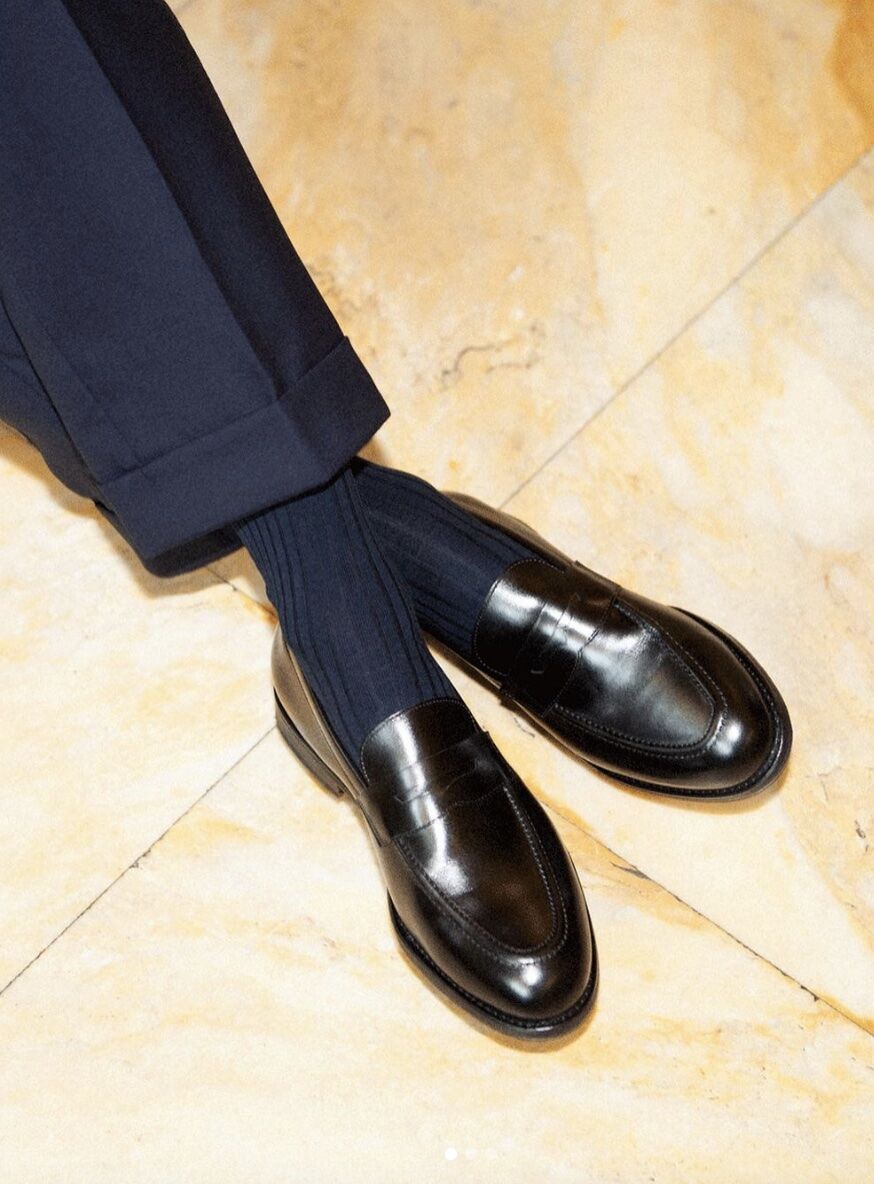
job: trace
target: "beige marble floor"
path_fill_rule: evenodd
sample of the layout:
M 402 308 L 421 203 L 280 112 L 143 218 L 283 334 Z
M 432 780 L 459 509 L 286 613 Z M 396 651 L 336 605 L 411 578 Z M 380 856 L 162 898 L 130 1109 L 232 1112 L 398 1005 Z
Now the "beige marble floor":
M 872 1168 L 870 1093 L 874 1062 L 870 1037 L 569 823 L 560 827 L 587 887 L 604 965 L 599 1007 L 582 1034 L 549 1051 L 523 1051 L 474 1028 L 440 1002 L 400 960 L 389 933 L 381 884 L 363 829 L 345 806 L 311 785 L 273 732 L 6 992 L 0 1010 L 4 1071 L 0 1085 L 0 1143 L 15 1180 L 235 1181 L 288 1182 L 531 1181 L 742 1180 L 793 1180 L 864 1181 Z
M 439 0 L 194 0 L 182 18 L 296 243 L 397 411 L 381 436 L 381 447 L 430 477 L 501 501 L 639 369 L 870 145 L 874 131 L 874 76 L 868 56 L 870 4 L 791 0 L 731 4 L 704 0 Z M 489 423 L 489 450 L 465 447 Z
M 383 457 L 506 504 L 580 557 L 639 589 L 714 617 L 756 650 L 785 691 L 796 725 L 796 752 L 782 785 L 751 804 L 707 808 L 672 805 L 615 787 L 547 743 L 457 672 L 452 672 L 483 723 L 555 813 L 588 892 L 604 965 L 598 1007 L 580 1035 L 546 1051 L 525 1051 L 475 1028 L 437 999 L 397 954 L 366 836 L 346 807 L 319 791 L 287 755 L 271 727 L 263 588 L 243 557 L 170 583 L 146 577 L 90 505 L 61 490 L 18 436 L 0 429 L 0 678 L 3 684 L 0 868 L 0 1169 L 9 1182 L 138 1182 L 553 1181 L 626 1182 L 869 1181 L 874 1173 L 874 794 L 874 395 L 874 155 L 874 4 L 800 0 L 761 3 L 451 0 L 428 6 L 397 0 L 177 0 L 178 9 L 295 240 L 396 410 L 376 444 Z

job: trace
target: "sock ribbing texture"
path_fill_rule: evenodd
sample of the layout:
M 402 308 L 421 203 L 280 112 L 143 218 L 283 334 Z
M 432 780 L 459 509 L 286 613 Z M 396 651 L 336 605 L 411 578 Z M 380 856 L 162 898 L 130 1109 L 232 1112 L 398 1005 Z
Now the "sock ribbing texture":
M 408 596 L 373 533 L 349 468 L 326 486 L 252 516 L 237 525 L 238 534 L 265 580 L 268 595 L 278 613 L 283 635 L 301 665 L 311 689 L 347 756 L 359 766 L 361 745 L 372 729 L 389 715 L 431 699 L 458 695 L 426 648 Z
M 465 656 L 471 656 L 473 637 L 480 610 L 493 584 L 514 561 L 537 558 L 529 548 L 496 528 L 486 524 L 418 477 L 358 459 L 352 466 L 370 522 L 382 548 L 408 588 L 420 625 L 435 637 Z

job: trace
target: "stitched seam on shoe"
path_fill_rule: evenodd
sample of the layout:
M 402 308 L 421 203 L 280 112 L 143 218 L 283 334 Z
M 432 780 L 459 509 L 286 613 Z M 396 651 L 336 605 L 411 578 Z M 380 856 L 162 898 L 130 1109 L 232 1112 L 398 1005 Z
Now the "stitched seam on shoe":
M 752 661 L 741 652 L 731 638 L 706 622 L 681 609 L 677 609 L 710 632 L 726 645 L 751 676 L 766 699 L 774 727 L 774 740 L 766 756 L 758 768 L 741 783 L 715 791 L 703 793 L 680 789 L 670 790 L 670 796 L 691 800 L 716 800 L 735 797 L 756 784 L 766 776 L 779 757 L 785 736 L 785 726 L 777 708 L 777 704 L 765 680 Z M 645 782 L 624 777 L 627 783 L 652 790 L 653 786 Z
M 705 744 L 700 742 L 693 748 L 685 751 L 683 746 L 658 745 L 644 742 L 628 743 L 619 738 L 620 734 L 609 735 L 607 738 L 618 747 L 632 752 L 643 753 L 660 753 L 671 756 L 671 759 L 685 761 L 694 760 L 711 748 L 726 725 L 726 717 L 722 715 L 713 733 Z M 581 721 L 577 716 L 558 707 L 554 713 L 562 715 L 566 723 L 577 724 L 581 731 L 585 728 L 585 720 Z M 592 732 L 598 730 L 609 733 L 607 728 L 599 729 L 599 725 L 594 725 L 588 730 Z
M 404 848 L 404 857 L 409 859 L 422 881 L 422 885 L 431 897 L 436 895 L 440 904 L 448 909 L 465 931 L 466 938 L 486 956 L 496 962 L 504 960 L 508 954 L 515 956 L 523 955 L 518 959 L 524 964 L 537 964 L 548 961 L 558 955 L 566 944 L 569 932 L 569 926 L 565 925 L 561 940 L 546 954 L 537 954 L 552 940 L 552 936 L 535 946 L 527 947 L 515 947 L 499 941 L 480 925 L 456 906 L 443 893 L 430 877 L 415 856 Z M 485 941 L 477 937 L 472 929 L 484 935 Z
M 503 789 L 503 784 L 498 784 L 471 798 L 460 799 L 447 806 L 445 810 L 419 825 L 399 832 L 391 837 L 397 842 L 404 840 L 426 829 L 434 823 L 450 816 L 459 807 L 483 802 L 489 797 Z
M 725 715 L 721 715 L 716 730 L 705 740 L 677 744 L 665 743 L 660 744 L 643 740 L 635 740 L 634 736 L 601 724 L 584 713 L 557 706 L 552 709 L 555 715 L 561 716 L 564 721 L 603 735 L 627 748 L 645 750 L 659 749 L 672 753 L 680 753 L 687 752 L 691 757 L 710 748 L 725 724 Z M 712 722 L 708 726 L 709 734 Z
M 515 947 L 499 942 L 484 927 L 478 926 L 488 939 L 494 942 L 497 946 L 510 950 L 514 953 L 532 953 L 547 946 L 563 931 L 564 935 L 560 943 L 551 954 L 542 956 L 547 959 L 554 956 L 565 944 L 569 930 L 567 914 L 559 893 L 557 909 L 556 899 L 550 886 L 549 879 L 545 866 L 548 861 L 540 840 L 527 814 L 518 803 L 510 787 L 505 787 L 510 804 L 523 830 L 546 892 L 552 923 L 549 933 L 538 945 L 531 947 Z M 479 924 L 471 919 L 473 925 Z
M 764 695 L 771 712 L 775 735 L 771 748 L 759 768 L 738 786 L 734 788 L 734 792 L 742 791 L 747 784 L 754 783 L 775 760 L 781 748 L 785 729 L 775 700 L 768 686 L 767 681 L 756 668 L 755 664 L 742 653 L 735 643 L 719 630 L 694 617 L 689 614 L 685 614 L 712 633 L 730 650 L 751 676 L 759 689 Z
M 725 725 L 727 704 L 721 689 L 686 648 L 682 646 L 666 628 L 656 625 L 648 616 L 624 604 L 618 598 L 615 602 L 617 610 L 628 619 L 639 625 L 643 625 L 647 632 L 659 639 L 659 634 L 664 634 L 675 648 L 663 644 L 664 651 L 671 661 L 688 675 L 711 704 L 710 716 L 702 738 L 695 741 L 678 744 L 659 744 L 636 739 L 633 735 L 600 723 L 585 713 L 556 705 L 553 710 L 564 719 L 613 738 L 621 747 L 649 751 L 659 750 L 673 754 L 688 753 L 688 757 L 676 759 L 690 759 L 712 748 Z M 717 713 L 717 698 L 722 708 L 717 726 L 712 732 L 714 717 Z M 706 679 L 713 689 L 712 695 L 701 679 Z M 689 661 L 685 662 L 675 650 L 681 651 Z M 689 662 L 700 672 L 701 677 L 690 667 Z M 622 744 L 623 739 L 631 743 Z
M 698 662 L 673 635 L 666 627 L 657 624 L 649 617 L 621 600 L 617 600 L 616 605 L 617 610 L 635 623 L 644 625 L 660 641 L 662 636 L 668 639 L 672 645 L 662 644 L 665 651 L 673 662 L 686 672 L 706 699 L 712 701 L 713 697 L 704 684 L 709 683 L 712 689 L 725 706 L 724 698 L 718 686 Z M 686 662 L 680 654 L 685 655 Z
M 546 892 L 553 923 L 548 939 L 544 939 L 543 945 L 553 937 L 562 924 L 567 931 L 567 918 L 565 909 L 559 893 L 558 898 L 560 909 L 556 909 L 556 902 L 553 896 L 545 866 L 548 860 L 539 837 L 527 813 L 518 802 L 512 791 L 508 791 L 511 806 L 527 838 Z M 550 871 L 554 871 L 550 865 Z
M 557 708 L 560 699 L 571 683 L 580 665 L 583 652 L 599 633 L 616 598 L 615 594 L 611 599 L 600 620 L 591 634 L 582 645 L 575 655 L 573 662 L 566 678 L 551 700 L 541 711 L 541 715 L 545 717 L 549 712 Z M 503 684 L 501 688 L 502 693 L 506 693 Z
M 508 788 L 504 786 L 504 790 L 525 832 L 546 891 L 552 918 L 552 927 L 548 936 L 535 946 L 515 947 L 498 940 L 476 920 L 470 917 L 454 903 L 432 879 L 416 856 L 408 847 L 401 836 L 396 841 L 398 849 L 418 874 L 426 891 L 437 898 L 466 929 L 472 929 L 487 939 L 488 947 L 472 933 L 467 934 L 469 940 L 493 960 L 499 960 L 503 954 L 529 954 L 521 960 L 527 963 L 543 962 L 557 956 L 566 943 L 570 931 L 565 908 L 561 902 L 560 917 L 556 910 L 555 902 L 543 869 L 543 864 L 536 850 L 540 845 L 536 835 L 532 835 L 529 822 L 521 817 L 517 806 Z M 561 940 L 549 953 L 537 957 L 531 956 L 552 942 L 559 927 L 563 929 Z

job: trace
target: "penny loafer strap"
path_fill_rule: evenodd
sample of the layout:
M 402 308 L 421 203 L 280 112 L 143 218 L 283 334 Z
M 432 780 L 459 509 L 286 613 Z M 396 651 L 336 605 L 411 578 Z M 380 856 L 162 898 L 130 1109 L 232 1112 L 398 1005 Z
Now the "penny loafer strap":
M 389 781 L 383 780 L 381 787 L 371 784 L 368 795 L 372 803 L 378 808 L 385 831 L 393 838 L 422 828 L 437 820 L 459 803 L 483 797 L 506 782 L 504 768 L 487 733 L 480 731 L 443 750 L 431 754 L 394 771 Z
M 515 655 L 509 671 L 499 687 L 503 698 L 520 702 L 544 715 L 556 702 L 571 676 L 575 667 L 577 646 L 568 644 L 569 635 L 578 631 L 573 628 L 581 598 L 578 592 L 572 591 L 563 603 L 545 602 Z

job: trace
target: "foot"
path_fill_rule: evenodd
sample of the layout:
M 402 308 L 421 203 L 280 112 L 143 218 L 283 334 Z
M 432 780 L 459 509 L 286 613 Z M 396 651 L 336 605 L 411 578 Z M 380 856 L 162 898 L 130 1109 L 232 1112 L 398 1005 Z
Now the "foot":
M 362 744 L 360 768 L 350 763 L 314 697 L 301 667 L 277 630 L 273 650 L 273 673 L 279 729 L 291 749 L 329 790 L 348 794 L 366 818 L 387 887 L 390 916 L 402 948 L 439 991 L 487 1026 L 520 1038 L 543 1038 L 565 1033 L 580 1023 L 594 1001 L 598 965 L 588 914 L 576 873 L 548 817 L 458 699 L 435 699 L 389 716 L 375 727 Z
M 661 605 L 622 588 L 562 554 L 520 522 L 469 497 L 453 495 L 455 503 L 529 546 L 533 557 L 513 564 L 496 582 L 482 605 L 472 642 L 472 663 L 512 702 L 573 751 L 612 776 L 639 787 L 683 797 L 726 798 L 758 791 L 775 779 L 786 763 L 791 745 L 791 723 L 783 699 L 764 670 L 740 644 L 717 627 L 686 611 Z
M 657 604 L 622 588 L 562 554 L 521 522 L 463 495 L 445 495 L 411 475 L 359 461 L 354 470 L 373 531 L 409 589 L 419 624 L 555 738 L 609 776 L 653 792 L 691 798 L 728 798 L 753 792 L 772 782 L 787 762 L 792 729 L 784 702 L 762 667 L 728 634 L 687 612 Z

